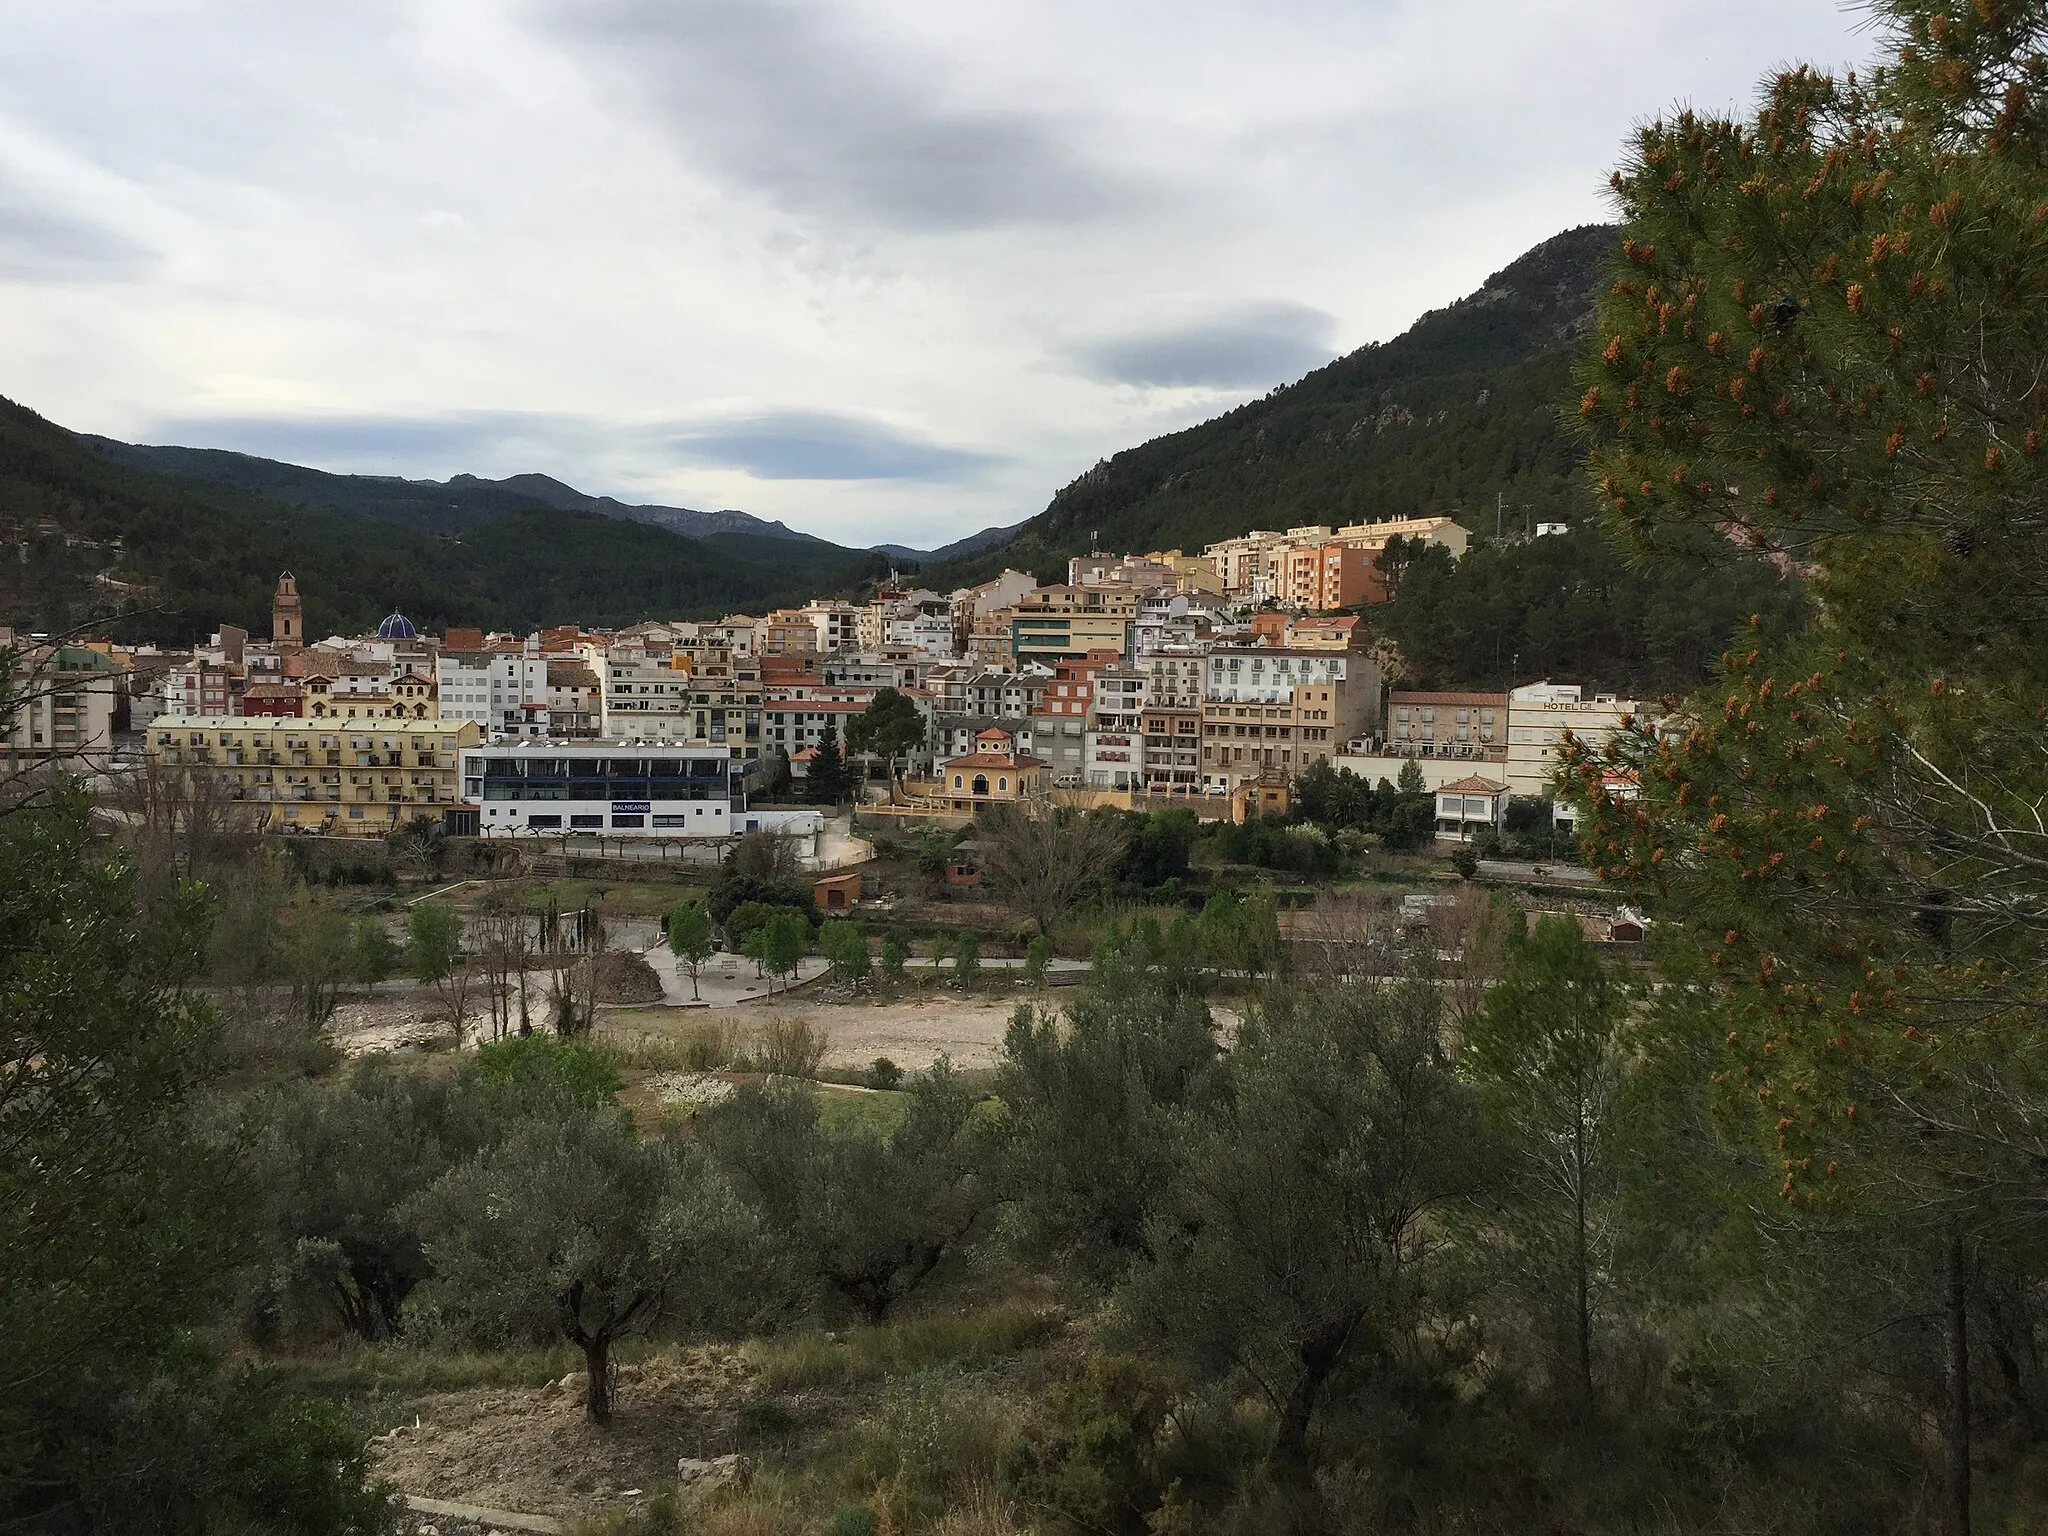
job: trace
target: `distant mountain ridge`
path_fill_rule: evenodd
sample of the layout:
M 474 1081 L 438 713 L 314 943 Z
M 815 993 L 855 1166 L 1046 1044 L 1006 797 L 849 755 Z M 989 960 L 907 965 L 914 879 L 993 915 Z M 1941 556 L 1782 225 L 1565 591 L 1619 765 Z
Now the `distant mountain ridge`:
M 924 565 L 965 557 L 1005 544 L 1027 526 L 1030 518 L 1009 525 L 989 527 L 933 550 L 923 551 L 908 546 L 891 544 L 871 546 L 874 551 L 892 558 L 912 561 Z
M 339 476 L 211 450 L 141 450 L 75 434 L 10 401 L 0 400 L 0 622 L 53 633 L 84 622 L 127 638 L 190 640 L 227 623 L 265 633 L 276 575 L 286 568 L 298 575 L 310 631 L 356 633 L 398 608 L 427 630 L 457 624 L 522 631 L 559 622 L 611 627 L 650 617 L 701 618 L 803 602 L 821 592 L 855 591 L 886 574 L 885 557 L 805 537 L 747 529 L 690 537 L 643 520 L 545 503 L 529 488 L 482 481 L 456 486 L 363 476 Z M 151 463 L 180 465 L 185 474 L 143 466 Z
M 690 538 L 740 534 L 841 548 L 830 541 L 735 509 L 708 511 L 657 504 L 636 504 L 588 493 L 547 475 L 529 472 L 494 480 L 463 472 L 441 481 L 387 475 L 343 474 L 227 450 L 133 443 L 82 432 L 77 439 L 104 456 L 133 469 L 242 490 L 309 507 L 405 523 L 437 532 L 458 532 L 476 522 L 512 510 L 536 506 L 588 513 L 656 526 Z M 1025 524 L 987 528 L 930 552 L 895 544 L 870 546 L 875 553 L 918 564 L 967 556 L 1008 539 Z
M 1509 263 L 1468 297 L 1424 315 L 1397 338 L 1365 347 L 1207 422 L 1125 449 L 1074 479 L 1006 542 L 926 568 L 927 579 L 942 583 L 981 580 L 1005 563 L 1048 577 L 1092 547 L 1118 551 L 1200 547 L 1250 530 L 1448 513 L 1476 531 L 1491 531 L 1496 519 L 1573 521 L 1588 509 L 1576 476 L 1577 447 L 1561 418 L 1573 352 L 1592 322 L 1594 300 L 1618 238 L 1613 227 L 1593 225 L 1562 232 Z
M 412 524 L 438 532 L 456 532 L 478 520 L 531 505 L 586 512 L 658 526 L 694 539 L 727 532 L 829 544 L 826 540 L 735 510 L 708 512 L 670 506 L 629 504 L 612 497 L 590 495 L 543 474 L 529 473 L 496 480 L 460 473 L 445 481 L 415 480 L 386 475 L 341 474 L 226 450 L 134 444 L 91 434 L 78 434 L 80 440 L 107 457 L 131 468 L 244 490 L 306 506 Z

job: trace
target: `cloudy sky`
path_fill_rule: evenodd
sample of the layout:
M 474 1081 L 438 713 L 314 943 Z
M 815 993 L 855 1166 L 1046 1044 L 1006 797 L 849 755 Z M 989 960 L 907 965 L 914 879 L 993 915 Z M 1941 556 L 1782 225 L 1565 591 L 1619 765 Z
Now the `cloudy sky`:
M 1714 109 L 1748 102 L 1762 73 L 1785 60 L 1860 61 L 1872 42 L 1838 0 L 463 0 L 14 0 L 0 11 L 0 391 L 71 427 L 143 441 L 227 447 L 331 468 L 423 476 L 541 471 L 628 500 L 743 509 L 849 543 L 933 543 L 1029 515 L 1096 458 L 1229 407 L 1460 296 L 1536 241 L 1604 214 L 1603 179 L 1630 124 L 1683 100 Z

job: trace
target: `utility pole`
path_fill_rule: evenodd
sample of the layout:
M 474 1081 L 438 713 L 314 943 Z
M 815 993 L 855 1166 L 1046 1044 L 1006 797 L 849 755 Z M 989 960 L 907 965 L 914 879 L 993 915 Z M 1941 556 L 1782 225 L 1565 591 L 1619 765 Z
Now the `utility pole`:
M 1500 537 L 1502 530 L 1502 520 L 1504 505 L 1504 491 L 1498 491 L 1496 503 L 1496 539 Z

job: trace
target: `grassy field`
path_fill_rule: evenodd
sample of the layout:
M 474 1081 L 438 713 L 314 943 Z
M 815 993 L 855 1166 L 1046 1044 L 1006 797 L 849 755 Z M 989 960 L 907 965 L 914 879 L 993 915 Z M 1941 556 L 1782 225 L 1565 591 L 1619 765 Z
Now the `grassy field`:
M 851 1087 L 820 1084 L 817 1090 L 821 1123 L 831 1129 L 846 1125 L 864 1125 L 884 1134 L 892 1130 L 902 1121 L 908 1105 L 907 1095 L 901 1092 L 869 1090 Z

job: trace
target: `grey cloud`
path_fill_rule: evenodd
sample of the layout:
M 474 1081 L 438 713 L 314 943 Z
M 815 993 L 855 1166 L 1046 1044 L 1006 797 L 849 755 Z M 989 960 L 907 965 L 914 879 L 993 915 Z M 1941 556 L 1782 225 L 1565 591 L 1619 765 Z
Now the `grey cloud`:
M 997 456 L 925 440 L 867 418 L 831 412 L 783 411 L 736 417 L 663 423 L 614 425 L 579 416 L 538 412 L 472 412 L 425 416 L 327 414 L 194 417 L 160 421 L 151 428 L 150 441 L 217 448 L 333 470 L 383 474 L 470 471 L 489 473 L 611 458 L 739 470 L 763 480 L 958 481 L 1004 461 Z
M 1285 300 L 1242 305 L 1203 320 L 1126 332 L 1073 348 L 1073 355 L 1089 375 L 1106 381 L 1150 387 L 1246 388 L 1288 381 L 1330 360 L 1335 317 L 1314 307 Z
M 366 414 L 253 415 L 173 418 L 156 422 L 149 433 L 153 441 L 226 450 L 334 470 L 390 474 L 442 465 L 466 468 L 516 455 L 588 448 L 601 434 L 582 418 L 542 413 L 470 412 L 430 416 L 393 416 Z
M 917 439 L 880 423 L 852 416 L 823 412 L 781 412 L 697 426 L 677 432 L 668 441 L 690 463 L 743 470 L 756 478 L 776 480 L 881 480 L 952 481 L 966 478 L 1003 461 L 997 456 Z
M 58 207 L 0 168 L 0 280 L 43 282 L 128 279 L 143 276 L 155 265 L 156 255 L 149 248 L 93 220 Z
M 559 33 L 594 51 L 648 95 L 676 134 L 715 170 L 797 211 L 851 214 L 910 229 L 959 230 L 1019 223 L 1081 221 L 1130 205 L 1138 190 L 1076 150 L 1049 116 L 948 106 L 906 65 L 889 63 L 873 48 L 835 29 L 829 8 L 773 0 L 540 0 L 544 15 Z

